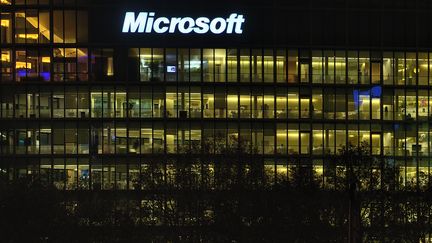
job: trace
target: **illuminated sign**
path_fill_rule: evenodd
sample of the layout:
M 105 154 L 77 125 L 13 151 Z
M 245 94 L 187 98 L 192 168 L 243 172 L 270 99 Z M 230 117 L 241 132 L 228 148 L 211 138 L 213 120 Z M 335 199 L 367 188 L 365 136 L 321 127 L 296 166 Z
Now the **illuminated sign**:
M 205 17 L 199 17 L 195 19 L 190 17 L 155 17 L 155 12 L 140 12 L 136 17 L 135 12 L 126 12 L 122 30 L 123 33 L 155 33 L 159 34 L 168 33 L 174 33 L 179 32 L 183 34 L 187 34 L 191 33 L 202 34 L 211 33 L 216 34 L 220 34 L 224 33 L 229 34 L 243 34 L 243 24 L 245 20 L 244 16 L 236 13 L 230 14 L 228 18 L 217 17 L 212 19 Z
M 167 66 L 167 73 L 175 73 L 176 71 L 176 66 Z

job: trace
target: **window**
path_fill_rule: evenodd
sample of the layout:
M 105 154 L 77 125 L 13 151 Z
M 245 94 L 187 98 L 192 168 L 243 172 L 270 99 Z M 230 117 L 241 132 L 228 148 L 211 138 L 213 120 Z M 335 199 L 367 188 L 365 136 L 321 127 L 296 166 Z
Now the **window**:
M 405 72 L 406 74 L 405 60 L 404 53 L 402 52 L 398 52 L 394 53 L 394 65 L 395 71 L 394 70 L 395 79 L 395 84 L 400 85 L 405 85 Z
M 227 96 L 227 101 L 228 111 L 227 109 L 228 114 L 228 118 L 238 118 L 238 98 L 237 91 L 235 90 L 229 90 Z
M 251 65 L 250 56 L 250 50 L 248 49 L 241 49 L 240 52 L 240 82 L 250 82 Z
M 347 61 L 348 59 L 348 83 L 353 84 L 357 84 L 358 82 L 359 74 L 360 72 L 358 60 L 358 53 L 354 51 L 349 51 Z
M 322 83 L 323 81 L 323 67 L 324 63 L 322 53 L 321 51 L 313 51 L 312 54 L 312 82 L 315 83 Z
M 206 118 L 213 118 L 214 116 L 214 108 L 215 104 L 214 95 L 214 90 L 210 88 L 207 88 L 203 90 L 203 117 Z
M 324 152 L 323 147 L 323 140 L 324 136 L 323 135 L 322 124 L 315 124 L 313 125 L 312 140 L 312 154 L 317 155 L 323 155 Z
M 419 90 L 418 93 L 418 98 L 417 96 L 418 102 L 417 100 L 418 107 L 417 112 L 418 110 L 418 120 L 421 120 L 426 121 L 428 117 L 429 103 L 428 98 L 428 91 L 426 90 Z
M 12 41 L 12 24 L 11 13 L 6 13 L 2 12 L 1 14 L 0 12 L 0 43 L 4 44 L 7 43 L 11 43 Z
M 418 76 L 418 84 L 421 85 L 427 85 L 428 83 L 428 78 L 429 74 L 428 73 L 429 69 L 428 58 L 428 53 L 427 53 L 421 52 L 423 53 L 418 53 L 418 70 L 417 68 Z
M 215 49 L 215 82 L 225 82 L 226 80 L 226 69 L 227 65 L 226 50 L 224 49 Z
M 346 119 L 346 104 L 347 106 L 346 97 L 346 91 L 343 89 L 336 89 L 335 98 L 335 118 L 338 119 Z
M 300 83 L 309 83 L 312 76 L 311 73 L 312 69 L 311 64 L 311 53 L 308 51 L 301 51 L 299 55 L 300 69 L 300 75 L 299 73 L 300 79 Z M 321 60 L 321 64 L 322 66 L 322 62 Z
M 316 119 L 322 119 L 323 117 L 323 98 L 322 91 L 319 89 L 314 89 L 312 92 L 312 102 L 311 109 L 312 117 Z
M 215 65 L 214 56 L 214 49 L 204 49 L 203 52 L 203 63 L 202 61 L 203 69 L 203 81 L 206 82 L 213 82 L 214 80 L 214 69 L 215 71 L 214 63 Z
M 383 57 L 383 84 L 386 85 L 393 85 L 394 66 L 394 64 L 393 53 L 389 52 L 384 52 Z
M 162 81 L 164 78 L 164 56 L 163 49 L 157 48 L 153 49 L 147 48 L 139 48 L 140 72 L 140 81 Z
M 50 43 L 50 16 L 48 11 L 27 10 L 25 11 L 19 11 L 15 13 L 15 39 L 16 43 Z
M 262 82 L 263 80 L 263 59 L 262 50 L 260 49 L 252 49 L 251 56 L 251 68 L 252 82 Z
M 370 115 L 371 103 L 371 97 L 370 90 L 361 90 L 357 92 L 359 93 L 354 92 L 355 96 L 357 96 L 358 94 L 358 103 L 359 119 L 366 120 L 367 120 L 371 119 Z M 354 97 L 355 100 L 357 97 Z
M 190 49 L 190 80 L 191 82 L 195 81 L 201 81 L 201 72 L 202 68 L 201 57 L 201 49 Z
M 415 91 L 411 90 L 407 90 L 406 93 L 406 98 L 405 100 L 406 104 L 405 109 L 406 107 L 405 113 L 406 111 L 405 118 L 407 120 L 416 120 L 417 108 L 417 96 Z
M 301 142 L 301 154 L 309 154 L 310 152 L 310 133 L 308 132 L 301 132 L 300 138 Z
M 30 5 L 45 5 L 49 3 L 49 0 L 15 0 L 15 4 L 18 5 L 25 5 L 23 4 Z M 5 2 L 10 4 L 13 1 L 11 0 L 3 0 L 0 2 Z
M 0 68 L 2 81 L 10 81 L 16 76 L 18 82 L 28 82 L 28 85 L 14 85 L 0 91 L 0 118 L 22 120 L 0 129 L 1 154 L 56 155 L 116 154 L 143 154 L 184 153 L 189 149 L 200 150 L 203 140 L 211 144 L 210 153 L 221 153 L 226 146 L 235 147 L 240 141 L 249 152 L 264 155 L 270 159 L 262 161 L 269 173 L 276 174 L 277 178 L 287 176 L 287 163 L 299 162 L 304 164 L 313 162 L 319 173 L 331 173 L 322 170 L 327 161 L 311 159 L 308 155 L 323 156 L 333 153 L 350 143 L 356 146 L 366 141 L 372 153 L 390 161 L 392 156 L 407 156 L 409 159 L 396 161 L 403 169 L 409 182 L 417 172 L 426 173 L 430 146 L 429 108 L 432 104 L 430 90 L 426 86 L 429 82 L 429 52 L 366 52 L 329 50 L 306 52 L 299 58 L 296 50 L 266 49 L 133 48 L 129 49 L 129 62 L 126 68 L 130 81 L 144 81 L 148 84 L 113 85 L 98 85 L 97 82 L 114 82 L 114 49 L 108 48 L 86 49 L 69 46 L 48 48 L 34 48 L 41 40 L 40 27 L 27 29 L 26 17 L 40 19 L 39 11 L 37 17 L 30 17 L 25 10 L 23 35 L 35 30 L 39 39 L 32 45 L 22 45 L 34 39 L 22 38 L 22 44 L 12 49 L 2 44 Z M 44 159 L 39 168 L 45 179 L 49 178 L 60 188 L 89 188 L 89 172 L 96 187 L 125 189 L 127 181 L 134 180 L 141 169 L 137 159 L 128 162 L 108 157 L 101 163 L 92 161 L 91 172 L 85 155 L 80 158 L 61 160 Z M 39 81 L 87 81 L 89 72 L 95 85 L 57 85 L 41 88 Z M 275 78 L 278 84 L 267 85 L 215 84 L 211 82 L 273 82 Z M 27 164 L 19 171 L 21 175 L 38 172 L 38 164 Z M 39 121 L 35 118 L 53 119 L 59 122 Z M 158 85 L 155 81 L 167 81 L 165 85 Z M 173 173 L 174 165 L 169 165 L 169 173 Z M 191 82 L 188 86 L 177 81 Z M 299 85 L 292 84 L 301 81 L 306 83 Z M 79 123 L 70 120 L 85 119 Z M 283 155 L 273 160 L 273 155 Z M 91 126 L 84 120 L 91 119 Z M 105 176 L 119 177 L 114 180 Z M 200 81 L 209 83 L 201 86 Z M 400 85 L 397 90 L 392 85 Z
M 370 82 L 370 61 L 369 52 L 367 52 L 363 51 L 359 53 L 359 79 L 361 84 L 369 84 Z
M 308 95 L 301 95 L 300 100 L 300 118 L 310 118 L 310 104 L 311 106 L 310 99 L 310 94 Z
M 264 154 L 274 154 L 275 152 L 275 132 L 273 127 L 272 124 L 266 124 L 264 127 L 263 136 Z
M 141 106 L 140 97 L 140 91 L 139 87 L 135 87 L 131 86 L 133 87 L 129 87 L 128 92 L 128 96 L 127 107 L 128 117 L 133 118 L 139 118 L 140 116 L 140 104 Z
M 298 89 L 289 89 L 288 92 L 288 118 L 297 119 L 299 118 L 299 101 L 300 103 Z
M 54 39 L 54 43 L 82 43 L 88 41 L 88 16 L 87 12 L 83 11 L 65 10 L 54 10 L 53 13 Z
M 177 53 L 176 49 L 166 49 L 165 57 L 167 68 L 166 77 L 166 81 L 177 81 L 178 69 L 177 57 Z
M 237 62 L 238 64 L 237 57 L 237 50 L 235 49 L 228 49 L 227 52 L 227 56 L 228 74 L 228 81 L 231 82 L 237 82 Z
M 264 82 L 270 83 L 274 82 L 274 61 L 273 50 L 269 49 L 265 49 L 264 52 L 263 62 L 264 78 Z
M 215 117 L 218 118 L 225 118 L 226 116 L 227 102 L 227 98 L 225 93 L 225 89 L 219 87 L 215 89 L 215 100 L 214 104 L 215 110 Z
M 178 49 L 178 74 L 178 81 L 190 81 L 190 75 L 189 77 L 190 71 L 190 61 L 189 50 L 187 49 Z
M 249 91 L 245 89 L 240 91 L 239 101 L 240 105 L 240 118 L 251 118 L 251 95 Z
M 281 83 L 286 83 L 287 81 L 287 54 L 285 49 L 278 49 L 276 53 L 276 82 Z
M 397 89 L 399 90 L 395 90 L 394 96 L 394 100 L 396 109 L 395 120 L 401 120 L 405 119 L 406 112 L 405 95 L 405 91 L 403 90 Z
M 190 117 L 193 118 L 201 118 L 201 109 L 202 105 L 201 100 L 201 92 L 199 87 L 192 87 L 190 88 L 189 107 Z
M 331 84 L 333 84 L 335 81 L 335 56 L 334 51 L 330 51 L 326 50 L 325 52 L 324 50 L 324 58 L 323 62 L 324 74 L 324 83 Z
M 91 67 L 92 79 L 97 82 L 112 81 L 114 80 L 114 53 L 113 49 L 95 49 L 91 51 Z
M 88 12 L 86 11 L 77 11 L 77 42 L 80 43 L 84 43 L 88 42 Z
M 346 82 L 346 60 L 345 51 L 336 51 L 335 64 L 335 83 L 341 84 L 345 84 Z
M 150 81 L 150 80 L 152 76 L 152 69 L 156 69 L 155 68 L 152 63 L 152 61 L 151 48 L 140 48 L 138 53 L 135 54 L 137 55 L 139 62 L 139 71 L 140 81 Z
M 288 53 L 288 83 L 297 83 L 298 81 L 298 58 L 298 52 L 295 50 L 289 50 Z
M 299 135 L 298 124 L 288 124 L 288 130 L 287 134 L 288 138 L 288 154 L 298 154 L 299 152 Z
M 323 92 L 323 110 L 324 118 L 327 119 L 334 119 L 335 117 L 335 97 L 334 90 L 329 89 L 325 89 Z
M 54 68 L 53 73 L 54 81 L 88 81 L 88 53 L 87 49 L 83 48 L 55 48 L 53 52 L 53 63 Z
M 270 119 L 274 118 L 275 99 L 273 90 L 266 89 L 264 92 L 263 103 L 262 107 L 263 118 L 267 119 L 271 118 Z
M 394 106 L 394 98 L 392 90 L 383 90 L 382 100 L 383 106 L 383 119 L 386 120 L 393 120 Z
M 288 112 L 287 106 L 288 104 L 287 93 L 286 89 L 278 89 L 276 92 L 276 117 L 280 119 L 286 119 L 287 117 L 287 110 Z
M 6 82 L 12 81 L 12 61 L 11 50 L 7 49 L 1 49 L 1 53 L 0 72 L 1 73 L 0 80 Z
M 26 50 L 18 50 L 15 52 L 16 66 L 15 68 L 16 72 L 16 81 L 19 82 L 50 81 L 51 77 L 50 67 L 51 59 L 49 51 L 46 49 L 28 49 Z
M 410 53 L 406 53 L 406 85 L 416 85 L 417 83 L 417 73 L 418 71 L 417 66 L 416 53 L 408 52 Z

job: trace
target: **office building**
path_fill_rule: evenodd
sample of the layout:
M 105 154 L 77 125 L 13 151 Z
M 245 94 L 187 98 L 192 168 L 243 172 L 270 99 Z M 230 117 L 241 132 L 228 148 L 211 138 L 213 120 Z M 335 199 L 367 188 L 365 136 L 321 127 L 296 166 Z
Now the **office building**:
M 0 62 L 0 129 L 1 139 L 0 162 L 1 174 L 10 180 L 30 176 L 35 176 L 64 190 L 133 190 L 142 170 L 153 163 L 162 161 L 163 182 L 169 184 L 176 169 L 174 165 L 180 154 L 197 155 L 206 153 L 206 163 L 196 164 L 197 172 L 205 165 L 211 171 L 224 146 L 243 146 L 258 159 L 271 184 L 285 180 L 292 166 L 313 166 L 324 188 L 335 165 L 329 158 L 349 143 L 356 145 L 366 142 L 375 156 L 399 170 L 398 184 L 400 188 L 415 184 L 421 178 L 429 178 L 432 146 L 431 133 L 432 33 L 430 29 L 431 2 L 425 1 L 281 1 L 221 1 L 205 3 L 192 0 L 176 1 L 169 4 L 158 1 L 1 0 Z M 140 18 L 140 13 L 145 13 L 147 18 Z

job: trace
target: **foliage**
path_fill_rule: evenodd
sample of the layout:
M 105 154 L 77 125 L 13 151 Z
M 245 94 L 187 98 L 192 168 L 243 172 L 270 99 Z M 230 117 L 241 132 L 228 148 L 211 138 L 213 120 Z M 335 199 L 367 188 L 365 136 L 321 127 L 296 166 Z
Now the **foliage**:
M 369 144 L 351 145 L 343 148 L 325 162 L 328 167 L 325 174 L 317 174 L 312 164 L 294 158 L 289 162 L 293 165 L 287 168 L 286 176 L 274 181 L 271 176 L 274 171 L 265 167 L 262 158 L 256 155 L 258 150 L 236 138 L 216 138 L 211 143 L 193 144 L 187 148 L 179 147 L 179 154 L 175 158 L 162 156 L 143 166 L 140 174 L 133 182 L 133 191 L 59 191 L 49 184 L 43 184 L 36 176 L 11 182 L 0 180 L 0 225 L 4 242 L 77 242 L 164 242 L 168 241 L 183 242 L 197 241 L 210 242 L 357 242 L 413 242 L 426 241 L 430 228 L 432 200 L 425 176 L 420 176 L 418 181 L 401 187 L 399 169 L 390 161 L 380 160 L 370 153 Z M 213 151 L 219 151 L 224 156 L 215 156 Z M 323 179 L 330 186 L 323 187 Z

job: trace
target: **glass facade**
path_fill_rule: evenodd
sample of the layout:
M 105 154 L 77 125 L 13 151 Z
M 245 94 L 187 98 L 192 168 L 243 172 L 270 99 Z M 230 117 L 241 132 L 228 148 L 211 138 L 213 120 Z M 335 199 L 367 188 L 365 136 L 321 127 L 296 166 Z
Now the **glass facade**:
M 102 45 L 90 44 L 87 26 L 88 14 L 85 10 L 74 8 L 61 9 L 48 7 L 48 1 L 16 0 L 13 9 L 10 0 L 1 0 L 0 62 L 0 118 L 3 124 L 0 128 L 0 159 L 2 172 L 11 180 L 30 175 L 36 175 L 62 189 L 111 189 L 124 190 L 131 189 L 139 174 L 155 161 L 164 160 L 163 183 L 170 183 L 169 175 L 176 170 L 174 164 L 179 154 L 197 157 L 206 155 L 206 163 L 196 165 L 213 167 L 225 148 L 244 147 L 248 153 L 257 157 L 273 183 L 287 176 L 288 167 L 302 165 L 313 166 L 318 173 L 324 186 L 334 167 L 330 157 L 347 144 L 358 145 L 364 141 L 369 145 L 373 154 L 400 171 L 398 181 L 400 188 L 415 185 L 420 176 L 429 175 L 432 145 L 430 138 L 430 114 L 432 74 L 431 70 L 432 54 L 426 51 L 358 50 L 353 49 L 249 48 L 188 48 Z M 18 6 L 28 4 L 24 10 Z

